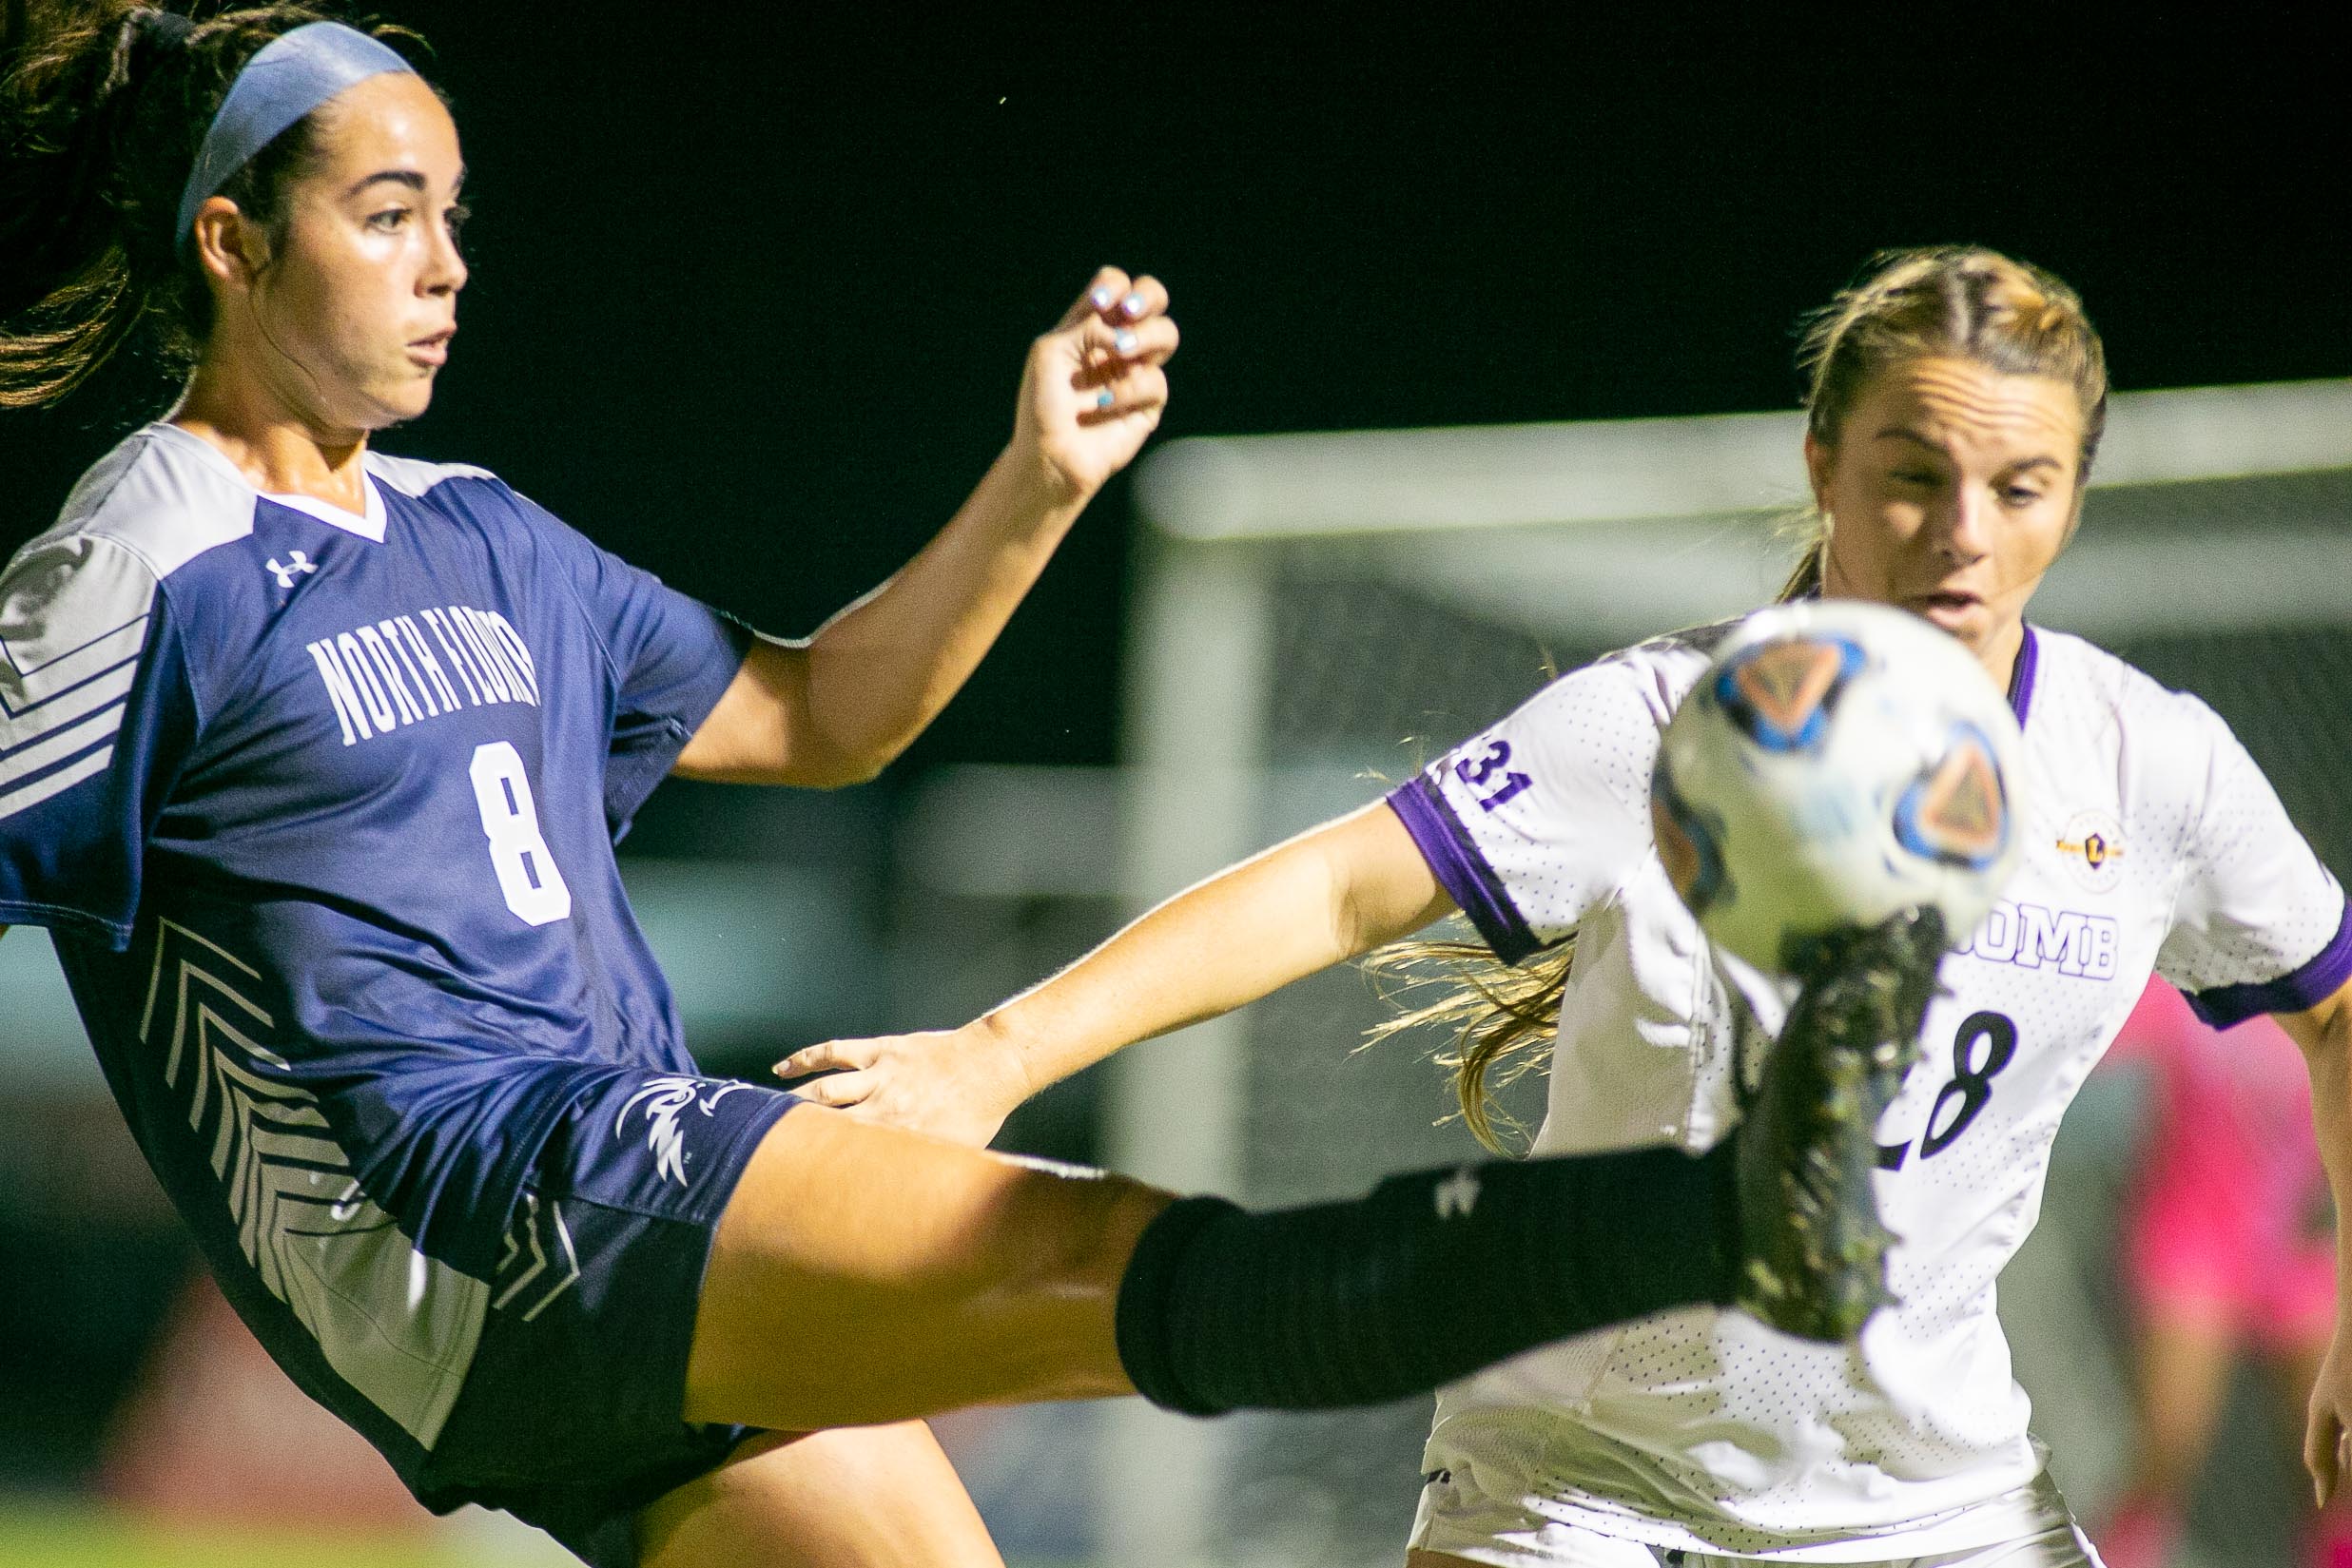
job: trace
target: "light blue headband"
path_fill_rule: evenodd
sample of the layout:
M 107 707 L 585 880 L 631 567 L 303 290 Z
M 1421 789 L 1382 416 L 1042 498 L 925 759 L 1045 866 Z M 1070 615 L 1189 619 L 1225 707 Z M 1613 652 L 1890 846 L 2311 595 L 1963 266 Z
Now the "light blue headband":
M 266 44 L 241 69 L 206 133 L 181 196 L 176 231 L 181 248 L 189 245 L 197 209 L 269 143 L 324 103 L 364 80 L 383 73 L 413 71 L 407 62 L 382 43 L 343 24 L 322 21 L 298 27 Z

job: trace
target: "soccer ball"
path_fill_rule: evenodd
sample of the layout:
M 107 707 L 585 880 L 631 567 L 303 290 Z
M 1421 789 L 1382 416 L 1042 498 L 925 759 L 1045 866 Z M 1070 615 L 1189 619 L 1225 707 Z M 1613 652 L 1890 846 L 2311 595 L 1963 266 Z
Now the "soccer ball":
M 1716 943 L 1761 971 L 1797 971 L 1812 944 L 1835 928 L 1873 924 L 1904 908 L 1935 906 L 1956 944 L 1982 920 L 2023 853 L 2017 785 L 2021 731 L 2003 694 L 1961 644 L 1919 618 L 1891 608 L 1848 600 L 1782 605 L 1753 614 L 1736 629 L 1665 728 L 1651 791 L 1656 843 L 1671 882 Z

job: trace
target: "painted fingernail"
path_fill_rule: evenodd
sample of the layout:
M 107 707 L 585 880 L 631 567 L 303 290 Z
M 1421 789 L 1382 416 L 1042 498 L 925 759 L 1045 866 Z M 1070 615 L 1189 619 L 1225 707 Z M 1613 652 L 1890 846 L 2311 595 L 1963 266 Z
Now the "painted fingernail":
M 1115 402 L 1115 397 L 1112 391 L 1106 388 L 1098 392 L 1096 400 L 1096 406 L 1098 410 L 1107 409 Z
M 1098 312 L 1108 312 L 1112 307 L 1116 299 L 1116 293 L 1106 286 L 1098 286 L 1090 293 L 1090 301 Z
M 1145 312 L 1147 305 L 1145 299 L 1138 293 L 1130 293 L 1123 301 L 1124 312 L 1131 318 L 1140 318 Z
M 1132 354 L 1136 348 L 1137 341 L 1137 336 L 1132 330 L 1120 329 L 1114 335 L 1114 347 L 1122 355 Z

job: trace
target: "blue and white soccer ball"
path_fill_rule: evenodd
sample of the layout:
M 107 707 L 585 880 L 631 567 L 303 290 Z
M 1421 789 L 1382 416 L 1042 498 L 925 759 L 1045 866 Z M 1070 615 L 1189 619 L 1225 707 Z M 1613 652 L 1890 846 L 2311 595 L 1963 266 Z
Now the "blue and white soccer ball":
M 1666 726 L 1653 781 L 1652 814 L 1659 852 L 1672 882 L 1715 942 L 1759 970 L 1786 973 L 1798 967 L 1809 944 L 1839 926 L 1873 924 L 1906 907 L 1938 908 L 1954 942 L 1963 941 L 1989 911 L 2024 850 L 2018 789 L 2021 733 L 2006 698 L 1962 644 L 1921 619 L 1890 607 L 1835 599 L 1778 606 L 1752 615 L 1735 630 Z

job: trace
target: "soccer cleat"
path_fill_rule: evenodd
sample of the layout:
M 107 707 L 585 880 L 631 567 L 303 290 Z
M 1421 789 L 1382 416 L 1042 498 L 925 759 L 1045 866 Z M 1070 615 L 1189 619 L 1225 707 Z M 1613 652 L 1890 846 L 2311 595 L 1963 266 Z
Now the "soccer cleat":
M 1805 981 L 1745 1113 L 1734 1156 L 1742 1249 L 1738 1303 L 1766 1324 L 1798 1337 L 1832 1343 L 1851 1341 L 1876 1308 L 1894 1300 L 1886 1285 L 1885 1254 L 1895 1239 L 1878 1217 L 1873 1186 L 1877 1164 L 1876 1125 L 1918 1055 L 1918 1036 L 1948 938 L 1942 917 L 1932 908 L 1902 912 L 1872 928 L 1839 932 L 1817 944 L 1798 972 Z

